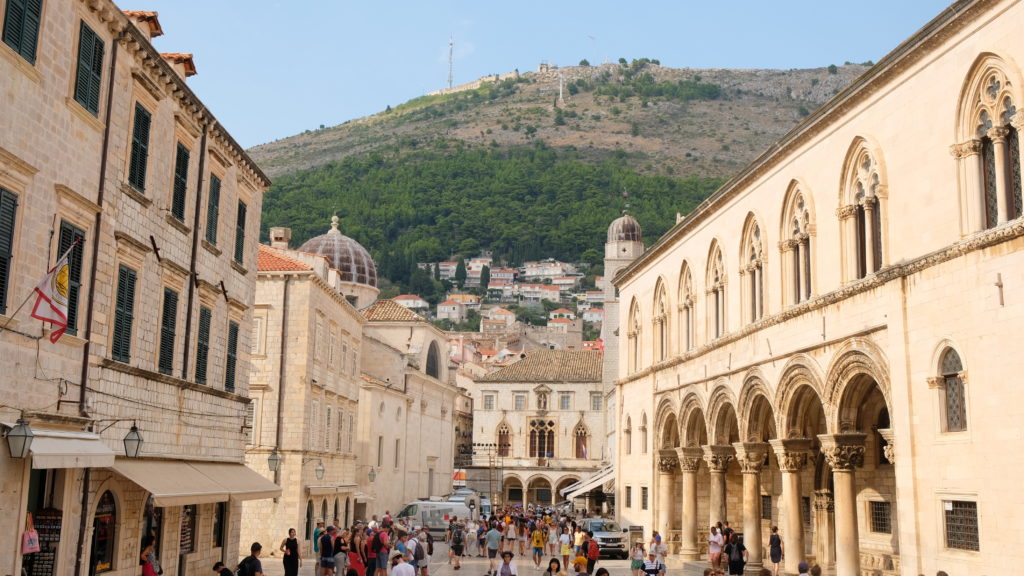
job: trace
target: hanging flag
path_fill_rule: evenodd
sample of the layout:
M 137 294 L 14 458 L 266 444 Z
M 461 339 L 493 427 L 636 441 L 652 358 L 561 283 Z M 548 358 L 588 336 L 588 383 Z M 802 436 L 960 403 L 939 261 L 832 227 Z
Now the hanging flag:
M 70 255 L 77 243 L 77 239 L 60 258 L 54 266 L 34 289 L 38 296 L 30 317 L 54 324 L 54 328 L 50 335 L 51 342 L 56 343 L 67 329 L 67 314 L 70 283 Z

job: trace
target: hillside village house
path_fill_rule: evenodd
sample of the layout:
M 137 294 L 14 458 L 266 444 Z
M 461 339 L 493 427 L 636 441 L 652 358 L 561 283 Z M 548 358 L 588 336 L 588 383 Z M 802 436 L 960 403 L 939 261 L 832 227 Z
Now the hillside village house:
M 582 314 L 582 318 L 585 322 L 596 323 L 602 323 L 604 316 L 604 310 L 600 308 L 593 308 L 587 310 Z
M 143 535 L 155 535 L 157 555 L 166 574 L 201 574 L 217 560 L 237 562 L 243 501 L 279 496 L 278 486 L 244 466 L 249 385 L 250 342 L 260 210 L 268 180 L 189 88 L 185 79 L 196 71 L 189 54 L 158 54 L 149 40 L 163 31 L 154 12 L 123 12 L 110 1 L 49 0 L 0 4 L 4 32 L 0 50 L 0 89 L 6 96 L 0 123 L 0 354 L 6 378 L 0 388 L 0 422 L 9 443 L 29 429 L 33 435 L 25 451 L 0 455 L 0 574 L 105 574 L 136 576 Z M 32 305 L 18 308 L 58 258 L 69 250 L 67 331 L 53 344 L 60 327 L 31 318 Z M 32 514 L 43 544 L 40 552 L 23 556 L 20 548 L 28 514 Z
M 618 358 L 616 497 L 622 523 L 648 526 L 669 535 L 678 558 L 698 559 L 705 551 L 707 525 L 722 519 L 744 534 L 751 567 L 765 564 L 767 527 L 778 523 L 785 546 L 785 571 L 795 574 L 798 561 L 813 561 L 841 576 L 913 574 L 993 574 L 1003 571 L 1022 541 L 1015 522 L 1024 506 L 1018 473 L 1024 466 L 1024 455 L 1016 448 L 1024 406 L 1013 400 L 1024 366 L 1018 336 L 1024 311 L 1024 229 L 1020 169 L 1024 92 L 1024 3 L 1017 0 L 965 0 L 956 2 L 780 140 L 618 274 L 607 273 L 619 290 L 623 323 Z
M 419 314 L 425 314 L 429 313 L 430 305 L 425 299 L 417 295 L 404 294 L 395 297 L 391 300 Z
M 480 297 L 474 294 L 449 294 L 448 299 L 462 304 L 468 309 L 480 310 L 481 302 Z
M 548 315 L 549 319 L 554 319 L 559 318 L 573 320 L 577 317 L 572 311 L 565 308 L 559 308 L 551 311 Z
M 436 316 L 438 320 L 448 319 L 454 322 L 463 322 L 466 318 L 467 306 L 461 302 L 451 299 L 438 303 Z
M 552 280 L 557 277 L 563 277 L 576 272 L 575 267 L 571 264 L 561 262 L 554 259 L 547 259 L 542 261 L 526 262 L 522 269 L 522 277 L 536 281 L 541 280 L 548 279 Z

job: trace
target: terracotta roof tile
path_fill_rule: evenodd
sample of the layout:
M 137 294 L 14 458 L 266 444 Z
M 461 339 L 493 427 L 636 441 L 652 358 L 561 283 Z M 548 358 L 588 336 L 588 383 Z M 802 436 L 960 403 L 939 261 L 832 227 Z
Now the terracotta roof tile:
M 389 299 L 377 301 L 363 311 L 364 316 L 370 321 L 377 322 L 425 322 L 424 318 L 405 307 Z
M 587 350 L 540 350 L 530 353 L 526 358 L 476 380 L 480 382 L 600 382 L 602 378 L 602 356 L 596 352 Z
M 173 64 L 183 64 L 185 68 L 185 72 L 186 78 L 197 74 L 197 71 L 194 62 L 192 53 L 161 53 L 161 55 L 164 59 Z
M 565 318 L 557 318 L 553 319 L 549 319 L 548 324 L 571 324 L 573 321 L 569 319 Z
M 312 267 L 302 262 L 283 255 L 275 249 L 261 244 L 258 248 L 257 271 L 299 271 L 312 270 Z
M 158 12 L 154 11 L 123 10 L 122 12 L 127 16 L 140 22 L 144 22 L 148 25 L 151 38 L 155 38 L 164 34 L 158 18 Z

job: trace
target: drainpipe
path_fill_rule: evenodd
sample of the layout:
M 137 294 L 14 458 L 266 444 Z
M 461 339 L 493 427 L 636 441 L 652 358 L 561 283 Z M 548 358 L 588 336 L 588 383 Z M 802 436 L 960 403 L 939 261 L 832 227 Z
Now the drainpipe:
M 282 321 L 279 367 L 277 417 L 275 448 L 281 455 L 281 448 L 283 432 L 283 409 L 285 397 L 286 353 L 288 332 L 287 328 L 288 302 L 290 275 L 284 275 L 284 281 L 281 312 Z M 280 486 L 281 465 L 274 472 L 274 482 Z
M 100 209 L 96 214 L 92 234 L 92 260 L 90 268 L 89 291 L 84 329 L 84 343 L 80 379 L 79 412 L 81 416 L 88 416 L 86 408 L 86 394 L 91 346 L 91 338 L 94 308 L 96 297 L 95 291 L 98 265 L 99 239 L 101 234 L 102 216 L 110 139 L 113 97 L 115 84 L 115 74 L 119 43 L 128 35 L 122 31 L 113 41 L 108 78 L 108 94 L 107 94 L 96 203 Z M 89 502 L 89 490 L 91 479 L 91 468 L 85 468 L 83 473 L 80 520 L 78 539 L 78 552 L 75 564 L 75 574 L 81 574 L 86 551 L 87 514 Z
M 192 241 L 189 271 L 189 277 L 187 299 L 182 368 L 181 376 L 182 380 L 188 380 L 191 336 L 191 328 L 193 316 L 195 289 L 198 278 L 197 269 L 197 254 L 199 243 L 199 229 L 202 193 L 205 169 L 205 160 L 207 152 L 207 142 L 210 125 L 206 124 L 203 128 L 201 140 L 196 194 L 192 234 Z

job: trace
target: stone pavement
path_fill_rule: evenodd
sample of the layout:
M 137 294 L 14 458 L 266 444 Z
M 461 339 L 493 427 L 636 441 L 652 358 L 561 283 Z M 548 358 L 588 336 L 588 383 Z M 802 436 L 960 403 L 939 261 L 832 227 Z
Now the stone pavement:
M 447 562 L 447 548 L 442 542 L 435 542 L 435 551 L 429 569 L 430 576 L 482 576 L 487 572 L 489 564 L 487 558 L 463 558 L 461 570 L 456 571 Z M 597 564 L 598 568 L 603 567 L 609 570 L 610 576 L 630 576 L 629 560 L 609 559 L 601 559 Z M 539 571 L 534 569 L 532 558 L 528 555 L 525 559 L 517 556 L 515 560 L 520 576 L 540 575 L 550 559 L 550 555 L 544 555 Z M 265 576 L 283 576 L 284 572 L 281 557 L 263 557 L 262 561 Z M 312 559 L 304 559 L 302 567 L 299 571 L 299 576 L 316 576 Z M 678 572 L 678 569 L 669 568 L 669 572 Z M 569 569 L 568 574 L 574 574 Z

